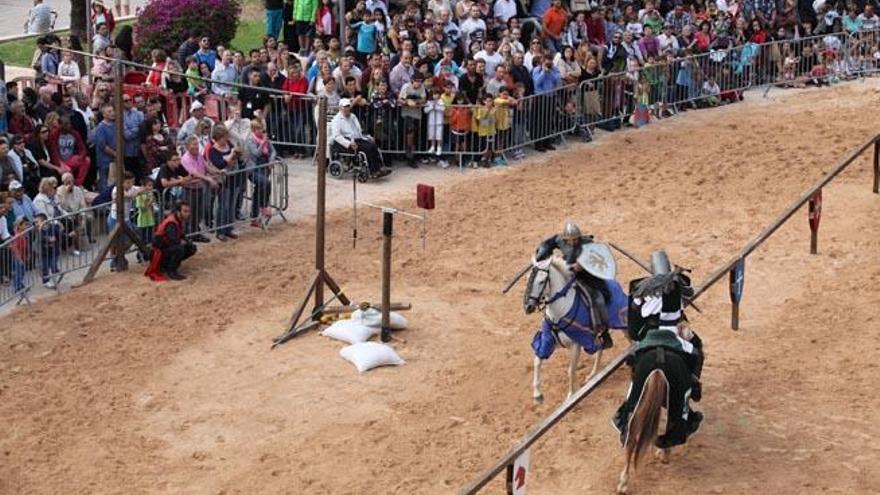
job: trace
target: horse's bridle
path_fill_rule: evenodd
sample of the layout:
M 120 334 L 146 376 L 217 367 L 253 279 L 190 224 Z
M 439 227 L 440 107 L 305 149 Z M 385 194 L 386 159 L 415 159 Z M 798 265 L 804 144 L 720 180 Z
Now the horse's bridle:
M 536 310 L 540 311 L 544 310 L 546 298 L 543 297 L 550 280 L 549 273 L 549 268 L 541 268 L 537 266 L 534 266 L 530 274 L 526 285 L 527 289 L 524 295 L 524 306 L 528 306 L 530 305 L 534 306 Z M 532 287 L 538 272 L 543 272 L 548 274 L 543 283 L 543 286 L 539 292 L 540 296 L 536 298 L 532 296 Z

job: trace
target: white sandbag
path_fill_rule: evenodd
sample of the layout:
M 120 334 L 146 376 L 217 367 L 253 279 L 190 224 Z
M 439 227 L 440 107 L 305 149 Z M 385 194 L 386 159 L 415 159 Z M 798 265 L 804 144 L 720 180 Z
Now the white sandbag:
M 379 328 L 369 326 L 359 321 L 351 320 L 339 320 L 320 333 L 328 337 L 346 342 L 350 344 L 355 344 L 365 342 L 380 332 Z
M 373 342 L 364 342 L 348 346 L 340 350 L 340 355 L 345 359 L 351 362 L 362 373 L 376 367 L 389 365 L 393 366 L 397 366 L 405 364 L 404 360 L 400 358 L 393 348 L 384 344 Z
M 359 321 L 366 325 L 371 326 L 380 327 L 382 320 L 382 314 L 380 309 L 370 307 L 366 311 L 356 310 L 352 313 L 351 320 Z M 389 314 L 389 325 L 392 330 L 400 330 L 405 329 L 408 325 L 407 319 L 399 313 L 392 311 Z

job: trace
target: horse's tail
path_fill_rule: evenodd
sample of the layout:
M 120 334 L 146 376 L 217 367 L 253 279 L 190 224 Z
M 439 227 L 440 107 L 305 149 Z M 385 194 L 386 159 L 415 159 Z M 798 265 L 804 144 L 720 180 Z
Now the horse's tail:
M 629 428 L 626 446 L 626 460 L 636 467 L 640 459 L 649 446 L 654 443 L 657 437 L 661 410 L 666 404 L 667 398 L 667 382 L 661 370 L 655 369 L 650 374 L 646 380 L 641 398 L 634 411 Z

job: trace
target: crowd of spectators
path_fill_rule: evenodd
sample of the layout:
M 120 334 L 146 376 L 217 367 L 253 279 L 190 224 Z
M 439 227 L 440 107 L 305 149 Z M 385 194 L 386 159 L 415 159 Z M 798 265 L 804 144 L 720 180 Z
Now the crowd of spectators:
M 774 40 L 780 42 L 761 55 L 763 78 L 786 78 L 792 71 L 821 75 L 838 56 L 847 35 L 880 28 L 873 1 L 781 0 L 531 0 L 430 0 L 387 3 L 383 0 L 358 0 L 347 5 L 341 23 L 333 0 L 264 0 L 266 32 L 262 45 L 243 50 L 212 44 L 211 33 L 193 33 L 179 44 L 151 51 L 139 90 L 125 93 L 123 115 L 116 115 L 112 103 L 113 64 L 104 59 L 79 56 L 59 46 L 132 61 L 134 52 L 131 26 L 118 26 L 103 2 L 91 2 L 94 38 L 86 45 L 73 36 L 63 41 L 51 33 L 40 37 L 34 62 L 37 88 L 5 87 L 0 102 L 0 204 L 6 212 L 0 230 L 4 240 L 20 228 L 115 197 L 110 170 L 120 146 L 131 182 L 123 193 L 131 202 L 129 220 L 137 222 L 141 194 L 162 195 L 168 189 L 194 206 L 187 231 L 215 226 L 218 240 L 235 239 L 230 220 L 249 217 L 256 226 L 266 222 L 271 183 L 265 169 L 236 175 L 277 158 L 272 141 L 289 143 L 278 151 L 303 158 L 315 128 L 314 99 L 305 95 L 326 96 L 332 108 L 342 100 L 382 149 L 395 148 L 411 167 L 430 160 L 446 167 L 448 153 L 470 153 L 471 166 L 505 165 L 508 158 L 520 158 L 527 143 L 542 152 L 553 149 L 558 129 L 583 130 L 592 121 L 612 131 L 617 125 L 638 125 L 688 108 L 736 101 L 741 95 L 725 86 L 734 67 L 731 59 L 692 56 L 737 48 L 746 53 Z M 207 117 L 206 104 L 215 98 L 232 103 L 224 122 Z M 879 59 L 880 52 L 873 34 L 860 38 L 859 57 Z M 169 115 L 168 95 L 183 96 L 187 106 Z M 242 193 L 252 187 L 252 209 L 243 212 Z M 116 119 L 123 120 L 124 142 L 116 143 Z M 59 240 L 71 237 L 76 229 L 61 225 Z M 35 7 L 43 24 L 48 9 L 38 0 Z M 633 114 L 633 118 L 615 123 L 612 116 Z M 352 146 L 352 140 L 331 136 L 338 144 Z M 677 108 L 663 104 L 668 101 L 689 102 Z M 797 43 L 813 35 L 817 42 Z

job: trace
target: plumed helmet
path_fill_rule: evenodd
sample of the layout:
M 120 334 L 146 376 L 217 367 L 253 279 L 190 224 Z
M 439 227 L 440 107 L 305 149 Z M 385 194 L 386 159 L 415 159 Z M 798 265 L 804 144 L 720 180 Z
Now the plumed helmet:
M 672 269 L 667 253 L 663 250 L 653 251 L 651 258 L 651 270 L 653 275 L 664 275 L 670 273 Z
M 569 220 L 566 223 L 562 232 L 561 238 L 565 241 L 581 240 L 582 235 L 580 228 L 573 221 Z

